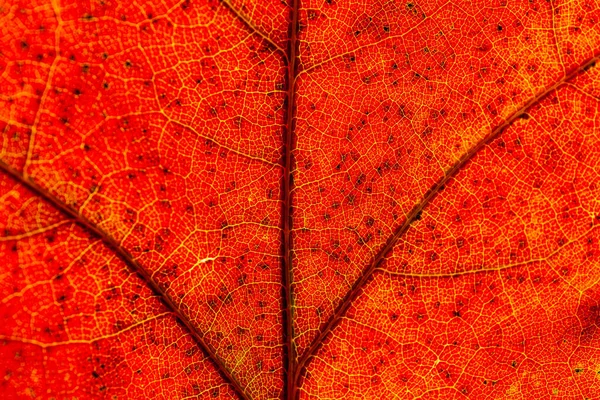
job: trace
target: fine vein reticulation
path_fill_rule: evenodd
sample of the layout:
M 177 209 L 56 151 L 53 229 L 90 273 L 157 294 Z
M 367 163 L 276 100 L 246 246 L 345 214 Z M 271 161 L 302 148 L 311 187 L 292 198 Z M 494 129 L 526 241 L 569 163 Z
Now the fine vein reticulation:
M 341 302 L 330 319 L 320 333 L 313 341 L 309 348 L 300 358 L 298 364 L 294 381 L 297 389 L 302 372 L 320 347 L 325 339 L 341 320 L 363 288 L 388 254 L 392 251 L 393 247 L 416 219 L 419 214 L 435 197 L 444 187 L 448 181 L 454 176 L 485 146 L 490 143 L 531 107 L 583 72 L 596 65 L 599 60 L 597 54 L 578 67 L 574 69 L 555 83 L 532 98 L 518 110 L 513 113 L 502 123 L 495 128 L 456 162 L 424 196 L 420 202 L 407 214 L 406 220 L 386 242 L 382 248 L 368 265 Z
M 161 300 L 176 316 L 178 321 L 185 326 L 202 351 L 206 353 L 215 364 L 225 380 L 231 384 L 238 395 L 243 399 L 249 399 L 239 382 L 234 378 L 229 370 L 216 354 L 215 349 L 203 340 L 203 333 L 199 331 L 191 322 L 187 316 L 177 307 L 173 300 L 157 283 L 151 276 L 148 271 L 135 260 L 128 251 L 121 246 L 110 236 L 101 230 L 85 217 L 71 208 L 46 190 L 38 185 L 31 179 L 23 176 L 23 174 L 13 168 L 0 160 L 0 169 L 5 173 L 56 208 L 85 229 L 102 240 L 105 244 L 115 252 L 119 258 L 123 261 L 144 280 L 151 289 Z
M 499 136 L 533 106 L 599 62 L 599 54 L 595 55 L 564 74 L 560 79 L 536 94 L 463 154 L 423 196 L 407 215 L 405 221 L 386 239 L 385 243 L 368 264 L 340 302 L 327 322 L 302 354 L 297 354 L 294 329 L 293 256 L 292 232 L 294 225 L 292 204 L 294 160 L 293 148 L 296 131 L 296 117 L 297 81 L 300 45 L 299 36 L 300 0 L 293 0 L 291 7 L 291 19 L 287 49 L 283 49 L 257 28 L 238 10 L 227 1 L 221 2 L 257 35 L 263 38 L 276 51 L 281 52 L 285 60 L 287 92 L 285 103 L 285 122 L 282 128 L 283 144 L 281 164 L 283 172 L 281 199 L 281 259 L 283 326 L 282 332 L 285 349 L 285 381 L 284 396 L 289 400 L 296 400 L 299 396 L 305 370 L 325 340 L 340 322 L 375 272 L 420 214 L 444 188 L 446 184 L 486 146 Z M 208 355 L 226 381 L 231 385 L 238 396 L 243 399 L 252 398 L 219 356 L 216 349 L 204 340 L 204 336 L 170 296 L 155 280 L 149 272 L 120 244 L 86 217 L 75 211 L 63 201 L 5 162 L 0 161 L 1 170 L 91 233 L 99 238 L 123 260 L 132 270 L 136 271 L 151 289 L 173 313 L 194 339 L 201 350 Z

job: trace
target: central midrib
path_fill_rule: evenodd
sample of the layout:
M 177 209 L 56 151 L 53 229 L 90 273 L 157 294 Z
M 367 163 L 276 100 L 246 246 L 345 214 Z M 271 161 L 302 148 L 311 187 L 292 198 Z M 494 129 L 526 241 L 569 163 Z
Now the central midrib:
M 296 376 L 297 356 L 294 341 L 294 308 L 292 290 L 293 273 L 292 258 L 292 240 L 291 236 L 292 226 L 292 200 L 293 178 L 293 161 L 292 156 L 293 136 L 295 132 L 296 81 L 298 68 L 298 28 L 299 0 L 293 0 L 291 24 L 288 29 L 287 70 L 287 106 L 285 118 L 285 126 L 283 130 L 283 155 L 282 210 L 281 214 L 282 222 L 282 271 L 283 297 L 283 341 L 285 348 L 284 360 L 285 364 L 284 397 L 290 400 L 296 398 Z

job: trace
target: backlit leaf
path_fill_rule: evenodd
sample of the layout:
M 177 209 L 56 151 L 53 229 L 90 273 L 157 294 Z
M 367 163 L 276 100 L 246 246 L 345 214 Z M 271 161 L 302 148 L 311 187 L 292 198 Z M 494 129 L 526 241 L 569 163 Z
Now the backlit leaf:
M 0 5 L 0 389 L 4 398 L 239 398 L 243 399 L 438 398 L 596 398 L 600 396 L 600 74 L 596 65 L 600 51 L 600 3 L 592 0 L 554 1 L 522 0 L 477 2 L 296 0 L 283 1 L 189 0 L 156 2 L 8 0 Z

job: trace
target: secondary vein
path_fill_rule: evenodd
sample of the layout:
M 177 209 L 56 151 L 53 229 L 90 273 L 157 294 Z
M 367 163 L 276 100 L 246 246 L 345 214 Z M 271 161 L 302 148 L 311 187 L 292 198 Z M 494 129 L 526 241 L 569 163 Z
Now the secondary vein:
M 504 121 L 493 129 L 481 140 L 461 156 L 425 194 L 419 203 L 417 203 L 407 215 L 405 222 L 390 236 L 382 248 L 373 258 L 357 279 L 339 304 L 326 324 L 307 349 L 300 357 L 295 371 L 294 384 L 299 388 L 301 384 L 299 381 L 309 362 L 313 358 L 325 339 L 340 322 L 373 274 L 392 250 L 401 237 L 406 233 L 419 214 L 437 195 L 449 180 L 453 177 L 488 144 L 498 137 L 516 120 L 524 113 L 533 106 L 563 85 L 567 83 L 572 79 L 600 62 L 599 52 L 569 72 L 560 79 L 534 96 L 520 108 L 507 117 Z
M 177 306 L 171 297 L 155 281 L 148 270 L 135 260 L 133 256 L 118 243 L 115 239 L 99 228 L 89 219 L 70 207 L 64 202 L 34 181 L 31 177 L 25 177 L 22 173 L 0 159 L 0 170 L 25 187 L 37 196 L 42 199 L 89 232 L 101 240 L 127 265 L 140 276 L 148 286 L 183 325 L 195 341 L 200 349 L 208 356 L 226 382 L 230 384 L 242 400 L 250 400 L 250 398 L 221 359 L 217 356 L 214 348 L 204 340 L 204 336 L 183 312 Z

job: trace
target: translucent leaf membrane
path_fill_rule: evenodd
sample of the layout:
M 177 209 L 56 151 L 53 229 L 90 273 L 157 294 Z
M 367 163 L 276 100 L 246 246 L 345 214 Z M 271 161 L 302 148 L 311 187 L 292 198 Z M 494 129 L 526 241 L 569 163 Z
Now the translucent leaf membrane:
M 2 176 L 0 180 L 0 199 L 10 212 L 0 214 L 0 228 L 4 233 L 0 241 L 0 257 L 3 261 L 0 279 L 0 369 L 2 397 L 7 399 L 20 398 L 199 398 L 234 397 L 235 393 L 219 374 L 213 363 L 198 347 L 197 343 L 175 317 L 151 291 L 143 280 L 98 239 L 8 177 Z
M 257 399 L 308 397 L 331 398 L 495 398 L 599 398 L 598 268 L 598 73 L 592 62 L 600 55 L 600 3 L 590 0 L 511 0 L 474 2 L 339 0 L 276 1 L 229 0 L 129 1 L 12 1 L 0 6 L 0 216 L 4 229 L 0 239 L 0 338 L 0 392 L 12 397 L 64 398 L 241 397 Z
M 296 311 L 295 333 L 300 355 L 317 335 L 347 292 L 394 232 L 406 221 L 406 216 L 432 187 L 460 159 L 493 130 L 596 53 L 600 43 L 598 4 L 593 2 L 485 1 L 463 3 L 427 1 L 302 1 L 300 40 L 300 70 L 297 82 L 298 86 L 294 183 L 294 287 Z
M 0 126 L 2 137 L 0 156 L 4 162 L 79 213 L 133 257 L 210 346 L 247 394 L 258 399 L 281 396 L 283 371 L 282 356 L 280 243 L 280 165 L 285 72 L 282 55 L 229 7 L 217 1 L 149 2 L 54 3 L 29 1 L 4 5 L 1 24 L 3 31 Z M 162 320 L 166 330 L 163 336 L 173 343 L 181 339 L 182 330 Z M 70 253 L 77 258 L 80 247 L 73 247 Z M 93 257 L 98 250 L 87 249 Z
M 600 330 L 598 323 L 600 304 L 600 191 L 597 180 L 600 173 L 599 137 L 600 111 L 600 74 L 597 66 L 570 80 L 546 96 L 472 158 L 425 209 L 379 269 L 309 366 L 302 391 L 302 398 L 362 398 L 399 396 L 403 398 L 597 398 L 600 394 Z

